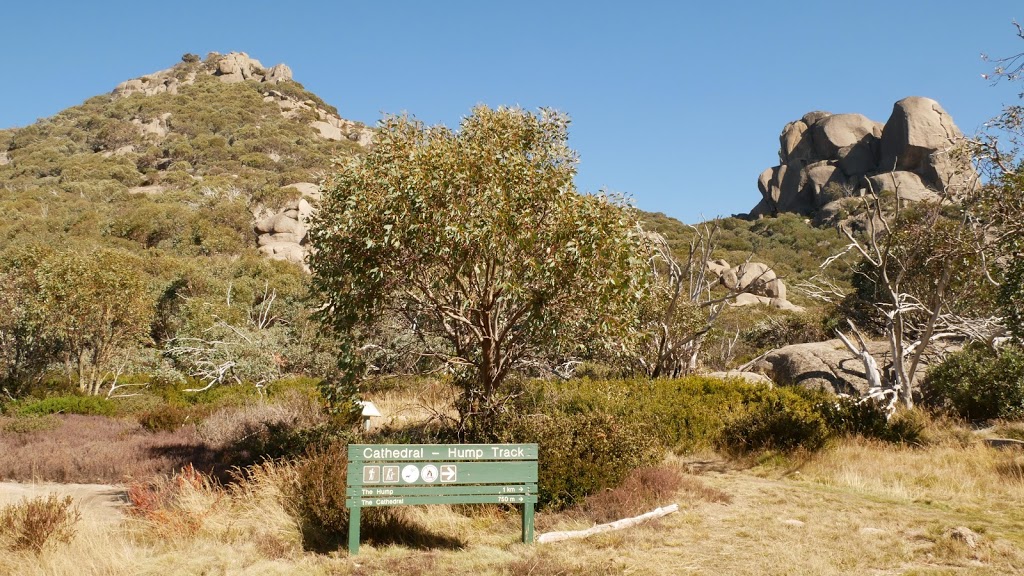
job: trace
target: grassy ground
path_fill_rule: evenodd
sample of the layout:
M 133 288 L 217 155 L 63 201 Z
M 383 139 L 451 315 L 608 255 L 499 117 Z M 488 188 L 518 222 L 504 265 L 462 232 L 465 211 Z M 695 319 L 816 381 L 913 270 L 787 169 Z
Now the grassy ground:
M 71 543 L 48 546 L 39 557 L 23 551 L 0 556 L 0 574 L 535 574 L 734 574 L 738 575 L 929 574 L 1024 574 L 1024 454 L 1014 450 L 998 451 L 966 437 L 923 448 L 901 448 L 859 440 L 846 441 L 816 456 L 749 462 L 726 461 L 713 454 L 666 460 L 665 466 L 681 473 L 679 488 L 662 503 L 679 502 L 680 512 L 646 525 L 577 541 L 527 546 L 517 542 L 519 515 L 488 506 L 456 511 L 448 507 L 404 508 L 401 522 L 424 534 L 423 540 L 449 543 L 422 548 L 367 542 L 355 558 L 342 553 L 322 555 L 303 551 L 298 527 L 283 505 L 279 488 L 293 471 L 285 465 L 266 466 L 250 480 L 226 489 L 213 487 L 200 480 L 178 480 L 179 495 L 174 505 L 158 514 L 130 518 L 114 526 L 85 517 Z M 585 514 L 539 514 L 537 532 L 584 528 L 592 523 Z
M 0 575 L 300 574 L 335 575 L 527 574 L 541 576 L 584 574 L 876 575 L 1024 574 L 1024 449 L 988 447 L 976 432 L 945 421 L 930 422 L 924 447 L 897 446 L 860 439 L 840 440 L 817 454 L 731 459 L 715 453 L 668 456 L 660 467 L 638 472 L 618 488 L 591 497 L 582 507 L 559 513 L 542 512 L 537 515 L 537 533 L 579 529 L 677 502 L 681 511 L 645 525 L 581 540 L 533 546 L 519 543 L 519 513 L 496 506 L 399 508 L 387 530 L 365 528 L 361 553 L 351 558 L 343 551 L 318 553 L 306 550 L 293 496 L 301 471 L 301 463 L 272 462 L 251 468 L 249 474 L 222 485 L 194 469 L 214 471 L 237 458 L 238 443 L 275 423 L 309 426 L 322 419 L 305 399 L 293 398 L 280 401 L 203 409 L 199 422 L 188 420 L 169 431 L 145 432 L 134 417 L 56 415 L 37 418 L 0 417 L 0 475 L 7 479 L 123 483 L 103 490 L 120 500 L 125 492 L 136 506 L 112 516 L 106 502 L 71 492 L 82 514 L 68 542 L 50 541 L 40 551 L 14 549 L 11 529 L 0 524 Z M 378 389 L 370 396 L 387 416 L 373 423 L 376 429 L 396 428 L 452 415 L 450 389 L 431 381 L 413 386 Z M 0 484 L 0 507 L 34 494 L 69 493 L 66 487 Z M 998 422 L 985 434 L 1023 438 L 1020 424 Z

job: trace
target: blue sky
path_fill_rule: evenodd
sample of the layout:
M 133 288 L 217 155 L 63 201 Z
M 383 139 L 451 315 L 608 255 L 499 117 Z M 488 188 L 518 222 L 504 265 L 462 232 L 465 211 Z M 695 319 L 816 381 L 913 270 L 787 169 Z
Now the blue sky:
M 577 185 L 588 192 L 603 188 L 631 195 L 641 209 L 664 212 L 687 222 L 748 211 L 760 200 L 755 181 L 761 170 L 777 162 L 778 135 L 785 123 L 813 109 L 861 113 L 884 123 L 895 101 L 911 94 L 938 99 L 965 132 L 974 132 L 1005 104 L 1014 102 L 1024 86 L 991 86 L 979 76 L 989 68 L 978 54 L 1004 55 L 1024 51 L 1024 42 L 1016 38 L 1010 21 L 1024 19 L 1024 2 L 1005 0 L 967 2 L 962 0 L 825 2 L 749 1 L 487 2 L 483 1 L 275 2 L 57 2 L 40 0 L 5 5 L 0 26 L 6 47 L 0 61 L 4 80 L 0 95 L 0 128 L 25 125 L 112 89 L 118 82 L 174 65 L 183 53 L 244 51 L 268 66 L 284 61 L 293 69 L 295 79 L 338 108 L 342 116 L 372 124 L 384 113 L 408 111 L 426 122 L 454 126 L 476 104 L 558 108 L 572 116 L 571 144 L 582 156 Z

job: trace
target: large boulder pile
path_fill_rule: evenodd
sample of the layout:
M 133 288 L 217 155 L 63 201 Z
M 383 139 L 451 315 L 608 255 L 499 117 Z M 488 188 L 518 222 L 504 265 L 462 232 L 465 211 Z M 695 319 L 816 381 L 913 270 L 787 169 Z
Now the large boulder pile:
M 743 306 L 759 304 L 796 312 L 802 312 L 803 308 L 795 305 L 788 301 L 786 287 L 784 283 L 768 265 L 756 262 L 747 262 L 734 267 L 730 266 L 728 262 L 722 259 L 706 262 L 707 270 L 718 278 L 719 283 L 732 291 L 739 293 L 731 304 L 735 306 Z
M 320 199 L 319 187 L 311 183 L 297 183 L 287 187 L 296 189 L 302 194 L 301 198 L 286 203 L 281 210 L 268 213 L 256 221 L 254 227 L 260 252 L 272 259 L 288 261 L 306 267 L 305 261 L 309 251 L 308 232 L 310 221 L 316 209 L 314 203 Z
M 915 201 L 933 199 L 977 177 L 968 162 L 958 159 L 950 152 L 963 137 L 949 114 L 934 100 L 922 97 L 907 97 L 895 103 L 891 116 L 884 125 L 859 114 L 834 114 L 818 111 L 809 113 L 785 126 L 780 136 L 779 165 L 763 171 L 757 180 L 762 199 L 752 211 L 751 217 L 788 212 L 812 214 L 822 209 L 835 211 L 837 203 L 845 197 L 863 195 L 869 191 L 897 190 L 902 200 Z

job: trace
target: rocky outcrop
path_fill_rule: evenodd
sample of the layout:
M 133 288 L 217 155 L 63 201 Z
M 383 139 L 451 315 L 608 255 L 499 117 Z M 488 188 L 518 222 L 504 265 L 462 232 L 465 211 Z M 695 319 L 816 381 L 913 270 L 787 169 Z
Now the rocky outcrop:
M 813 214 L 843 198 L 887 190 L 899 192 L 901 199 L 908 201 L 935 199 L 942 193 L 971 182 L 977 178 L 969 163 L 955 157 L 950 153 L 962 136 L 949 114 L 934 100 L 921 97 L 909 97 L 895 103 L 892 114 L 884 126 L 859 114 L 835 114 L 819 111 L 811 112 L 785 126 L 780 134 L 779 165 L 765 170 L 758 176 L 758 188 L 763 198 L 752 211 L 751 217 L 787 212 Z
M 175 94 L 180 86 L 194 83 L 197 74 L 203 73 L 215 76 L 224 82 L 239 82 L 250 80 L 262 83 L 275 84 L 292 78 L 291 70 L 285 64 L 278 64 L 268 70 L 257 60 L 249 57 L 245 52 L 233 52 L 223 55 L 211 53 L 203 63 L 185 63 L 120 83 L 113 91 L 114 96 L 127 96 L 137 93 L 149 96 L 167 92 Z
M 182 62 L 170 68 L 121 83 L 113 90 L 112 97 L 150 96 L 167 93 L 175 94 L 184 86 L 194 84 L 202 74 L 226 83 L 250 82 L 257 84 L 264 102 L 276 105 L 282 117 L 307 124 L 316 136 L 328 140 L 352 142 L 364 147 L 372 145 L 375 131 L 359 123 L 342 118 L 331 108 L 315 97 L 286 83 L 292 81 L 292 71 L 286 64 L 279 64 L 269 68 L 241 51 L 225 54 L 211 53 L 202 62 L 197 56 L 185 55 Z M 269 258 L 291 262 L 306 268 L 305 262 L 309 252 L 307 232 L 310 218 L 320 198 L 319 186 L 309 182 L 299 182 L 286 187 L 295 188 L 301 197 L 276 211 L 268 211 L 261 206 L 253 207 L 254 231 L 259 251 Z M 147 140 L 163 140 L 171 134 L 173 122 L 170 113 L 137 117 L 128 119 Z M 152 185 L 131 188 L 132 194 L 160 194 L 165 187 Z M 110 156 L 138 151 L 131 147 L 103 152 Z M 279 162 L 282 158 L 272 150 L 267 155 L 272 162 Z M 7 161 L 3 154 L 0 163 Z M 166 169 L 166 163 L 157 167 Z
M 254 227 L 260 252 L 272 259 L 283 260 L 301 265 L 305 268 L 305 261 L 308 254 L 308 230 L 310 221 L 315 211 L 315 207 L 307 198 L 319 200 L 319 190 L 314 183 L 299 183 L 288 186 L 299 190 L 303 197 L 289 202 L 278 212 L 269 214 L 257 221 Z
M 946 185 L 962 185 L 975 177 L 973 170 L 966 171 L 963 161 L 950 154 L 950 143 L 961 140 L 963 135 L 948 113 L 935 100 L 919 97 L 910 97 L 897 102 L 885 127 L 881 144 L 879 169 L 886 172 L 907 172 L 917 174 L 925 183 L 940 182 Z
M 168 121 L 173 114 L 166 112 L 145 122 L 138 118 L 132 118 L 131 123 L 137 126 L 143 135 L 152 135 L 159 139 L 166 137 L 169 131 L 168 125 Z
M 854 355 L 838 338 L 827 341 L 795 344 L 773 350 L 749 368 L 764 374 L 779 386 L 800 386 L 804 388 L 854 396 L 862 396 L 868 392 L 869 386 L 862 360 Z M 949 352 L 959 349 L 957 343 L 937 343 L 935 352 L 920 357 L 921 364 L 912 386 L 916 388 L 920 378 L 927 372 L 927 367 L 941 361 Z M 886 341 L 866 341 L 866 347 L 878 364 L 883 373 L 891 369 L 892 358 L 890 344 Z
M 731 304 L 735 306 L 743 306 L 759 304 L 801 313 L 804 309 L 791 303 L 787 299 L 786 287 L 783 282 L 768 265 L 756 262 L 748 262 L 732 268 L 727 261 L 720 259 L 707 262 L 707 269 L 716 276 L 721 284 L 730 290 L 739 293 Z
M 281 109 L 282 115 L 288 118 L 297 118 L 304 114 L 314 113 L 317 119 L 311 122 L 310 126 L 316 130 L 318 135 L 325 139 L 338 141 L 347 140 L 355 142 L 367 148 L 372 142 L 375 131 L 363 125 L 340 117 L 322 108 L 314 100 L 299 100 L 276 90 L 269 90 L 265 93 L 263 101 L 276 103 Z
M 756 370 L 765 374 L 776 384 L 784 386 L 799 386 L 813 390 L 822 390 L 834 393 L 860 396 L 868 391 L 868 384 L 861 359 L 853 356 L 839 339 L 822 342 L 808 343 L 786 346 L 770 352 L 754 366 Z M 868 342 L 868 349 L 881 364 L 889 351 L 888 344 L 884 342 Z
M 258 60 L 249 57 L 245 52 L 232 52 L 227 54 L 210 53 L 203 62 L 183 62 L 173 67 L 121 83 L 112 91 L 113 97 L 125 97 L 137 94 L 149 96 L 164 93 L 176 94 L 181 86 L 193 84 L 198 74 L 211 75 L 226 83 L 252 81 L 268 87 L 263 91 L 264 101 L 276 103 L 281 110 L 282 116 L 289 118 L 313 118 L 307 122 L 319 137 L 330 140 L 348 140 L 365 147 L 372 143 L 374 131 L 362 124 L 344 119 L 313 100 L 296 97 L 282 88 L 274 89 L 273 86 L 292 79 L 292 71 L 286 64 L 278 64 L 266 70 Z M 166 118 L 145 121 L 132 120 L 144 135 L 152 134 L 159 138 L 166 136 Z

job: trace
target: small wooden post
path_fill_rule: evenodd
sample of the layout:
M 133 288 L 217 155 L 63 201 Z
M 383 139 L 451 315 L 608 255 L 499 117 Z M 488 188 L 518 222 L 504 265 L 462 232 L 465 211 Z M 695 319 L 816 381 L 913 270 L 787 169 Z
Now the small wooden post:
M 524 503 L 522 513 L 522 537 L 523 543 L 530 544 L 534 543 L 534 503 Z
M 361 508 L 358 506 L 350 506 L 349 511 L 349 555 L 355 555 L 358 553 L 360 542 L 360 524 Z

